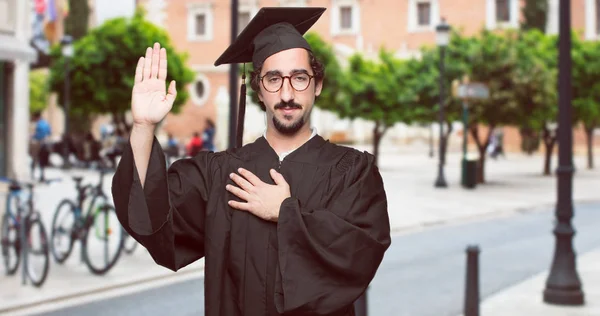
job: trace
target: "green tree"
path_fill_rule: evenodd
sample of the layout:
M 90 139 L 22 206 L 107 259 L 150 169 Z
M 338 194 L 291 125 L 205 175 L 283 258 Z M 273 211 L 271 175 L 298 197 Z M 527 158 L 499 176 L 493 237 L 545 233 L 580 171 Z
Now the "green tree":
M 414 72 L 418 74 L 418 79 L 415 83 L 415 89 L 418 96 L 413 113 L 415 121 L 421 123 L 435 123 L 439 122 L 440 103 L 440 48 L 425 46 L 421 48 L 421 56 L 419 60 L 413 60 L 410 64 Z M 443 84 L 444 86 L 445 124 L 443 139 L 443 152 L 447 152 L 449 137 L 453 131 L 453 127 L 452 123 L 460 119 L 461 102 L 452 96 L 452 82 L 469 72 L 469 66 L 465 61 L 469 59 L 467 57 L 472 49 L 474 39 L 465 37 L 461 35 L 460 31 L 453 31 L 451 37 L 449 44 L 446 48 L 444 63 L 444 73 Z
M 514 32 L 509 31 L 499 34 L 483 29 L 477 36 L 469 37 L 456 37 L 454 47 L 452 45 L 448 48 L 452 48 L 451 62 L 461 65 L 465 74 L 469 74 L 471 82 L 477 82 L 486 84 L 491 94 L 488 99 L 469 101 L 469 131 L 477 146 L 479 153 L 478 174 L 478 183 L 485 183 L 485 162 L 486 152 L 494 129 L 503 125 L 517 124 L 518 107 L 512 99 L 512 91 L 514 85 L 512 80 L 515 68 Z M 480 138 L 480 125 L 488 126 L 488 131 L 484 138 Z M 456 75 L 456 79 L 461 77 Z
M 592 170 L 594 166 L 593 157 L 593 140 L 594 130 L 600 126 L 600 43 L 596 41 L 584 41 L 575 35 L 573 37 L 573 83 L 572 81 L 573 92 L 574 119 L 578 121 L 583 125 L 586 135 L 588 168 Z
M 188 99 L 188 92 L 184 87 L 194 80 L 194 72 L 186 66 L 187 54 L 176 52 L 166 32 L 144 19 L 143 11 L 138 9 L 133 18 L 118 18 L 106 21 L 103 25 L 92 30 L 74 44 L 75 55 L 70 61 L 70 122 L 87 119 L 91 114 L 101 114 L 110 113 L 118 127 L 122 129 L 129 129 L 130 125 L 125 121 L 125 114 L 130 108 L 131 94 L 136 66 L 139 59 L 145 52 L 145 48 L 152 46 L 154 42 L 159 42 L 168 51 L 168 74 L 167 81 L 176 80 L 178 93 L 172 111 L 176 114 L 181 106 Z M 64 81 L 65 59 L 61 56 L 60 47 L 55 47 L 52 51 L 54 62 L 51 68 L 51 89 L 59 93 L 59 104 L 64 104 Z
M 525 30 L 533 29 L 537 29 L 541 31 L 541 32 L 545 32 L 547 22 L 548 2 L 550 0 L 525 0 L 525 4 L 522 9 L 523 16 L 523 20 L 521 24 L 521 28 Z
M 69 8 L 69 14 L 64 21 L 65 25 L 65 34 L 68 34 L 72 36 L 74 40 L 78 40 L 87 34 L 88 30 L 90 11 L 88 1 L 84 0 L 68 0 Z
M 413 110 L 418 99 L 415 82 L 419 79 L 409 60 L 398 60 L 389 52 L 383 49 L 379 52 L 379 60 L 369 60 L 359 54 L 351 56 L 344 78 L 351 78 L 344 81 L 344 95 L 349 96 L 344 105 L 333 110 L 343 118 L 347 117 L 352 119 L 359 118 L 374 122 L 373 137 L 373 155 L 378 158 L 380 142 L 388 129 L 397 123 L 410 123 L 414 120 Z
M 48 75 L 47 70 L 43 69 L 36 70 L 30 71 L 29 76 L 30 90 L 29 88 L 30 104 L 30 115 L 38 112 L 42 112 L 47 107 L 48 97 L 49 96 Z
M 556 46 L 557 40 L 556 36 L 549 36 L 536 29 L 520 32 L 515 44 L 517 54 L 515 71 L 513 80 L 514 84 L 514 99 L 520 110 L 518 117 L 522 133 L 522 141 L 537 144 L 538 132 L 542 132 L 545 150 L 544 175 L 550 175 L 552 154 L 556 141 L 556 132 L 549 127 L 550 123 L 556 121 L 557 114 L 557 70 L 556 66 L 557 56 Z M 533 148 L 525 148 L 531 150 Z

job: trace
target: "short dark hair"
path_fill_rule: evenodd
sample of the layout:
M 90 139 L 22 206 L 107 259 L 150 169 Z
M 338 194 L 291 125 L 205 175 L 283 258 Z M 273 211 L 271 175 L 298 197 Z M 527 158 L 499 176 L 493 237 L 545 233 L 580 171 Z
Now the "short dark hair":
M 315 83 L 321 83 L 323 80 L 325 72 L 325 68 L 323 64 L 316 58 L 312 51 L 307 50 L 309 57 L 310 65 L 313 72 L 314 79 Z M 262 64 L 258 65 L 254 65 L 254 70 L 250 72 L 250 83 L 251 87 L 256 93 L 260 93 L 260 75 L 262 71 Z M 266 106 L 259 100 L 259 105 L 264 112 Z

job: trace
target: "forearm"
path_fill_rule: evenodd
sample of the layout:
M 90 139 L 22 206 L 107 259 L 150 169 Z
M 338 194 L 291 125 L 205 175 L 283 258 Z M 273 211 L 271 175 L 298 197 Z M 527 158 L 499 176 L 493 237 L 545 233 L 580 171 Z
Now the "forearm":
M 153 142 L 154 136 L 154 126 L 142 126 L 134 124 L 130 137 L 130 141 L 135 163 L 142 187 L 144 187 Z

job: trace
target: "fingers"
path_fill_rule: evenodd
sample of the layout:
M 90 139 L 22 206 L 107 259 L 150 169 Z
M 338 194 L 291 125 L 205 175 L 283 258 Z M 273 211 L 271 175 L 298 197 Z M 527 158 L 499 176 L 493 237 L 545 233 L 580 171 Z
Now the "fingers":
M 148 79 L 151 77 L 151 73 L 152 53 L 152 48 L 148 47 L 146 50 L 146 54 L 144 60 L 143 79 L 141 80 Z
M 260 184 L 263 183 L 260 179 L 251 172 L 245 169 L 239 167 L 238 172 L 253 185 L 255 186 Z
M 152 51 L 151 72 L 150 77 L 153 78 L 158 78 L 159 67 L 160 55 L 160 44 L 155 42 Z
M 241 199 L 248 201 L 249 199 L 249 193 L 235 186 L 231 185 L 226 185 L 226 190 L 230 192 L 235 195 Z
M 176 88 L 176 84 L 174 80 L 169 84 L 169 85 L 166 97 L 166 99 L 171 106 L 174 102 L 176 98 L 177 94 Z
M 250 211 L 249 203 L 244 203 L 236 201 L 228 201 L 228 203 L 230 206 L 239 210 Z
M 158 75 L 158 79 L 161 80 L 166 80 L 167 74 L 167 56 L 166 49 L 161 47 L 160 51 L 159 66 Z
M 278 173 L 275 169 L 270 169 L 270 173 L 276 185 L 287 185 L 287 183 L 285 180 L 285 179 L 282 174 Z
M 234 173 L 231 173 L 230 176 L 231 179 L 242 189 L 247 192 L 251 192 L 253 189 L 254 188 L 252 184 L 242 177 Z
M 142 81 L 144 64 L 144 57 L 140 57 L 137 64 L 135 72 L 134 83 L 138 83 Z

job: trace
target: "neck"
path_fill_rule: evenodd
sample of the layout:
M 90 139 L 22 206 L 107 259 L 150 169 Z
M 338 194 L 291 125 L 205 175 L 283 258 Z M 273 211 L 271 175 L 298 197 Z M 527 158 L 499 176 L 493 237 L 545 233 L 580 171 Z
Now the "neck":
M 267 141 L 277 154 L 280 155 L 281 153 L 293 150 L 303 145 L 310 138 L 312 131 L 309 126 L 309 124 L 305 124 L 298 132 L 292 135 L 286 135 L 279 132 L 273 127 L 269 126 L 267 127 L 266 136 Z

